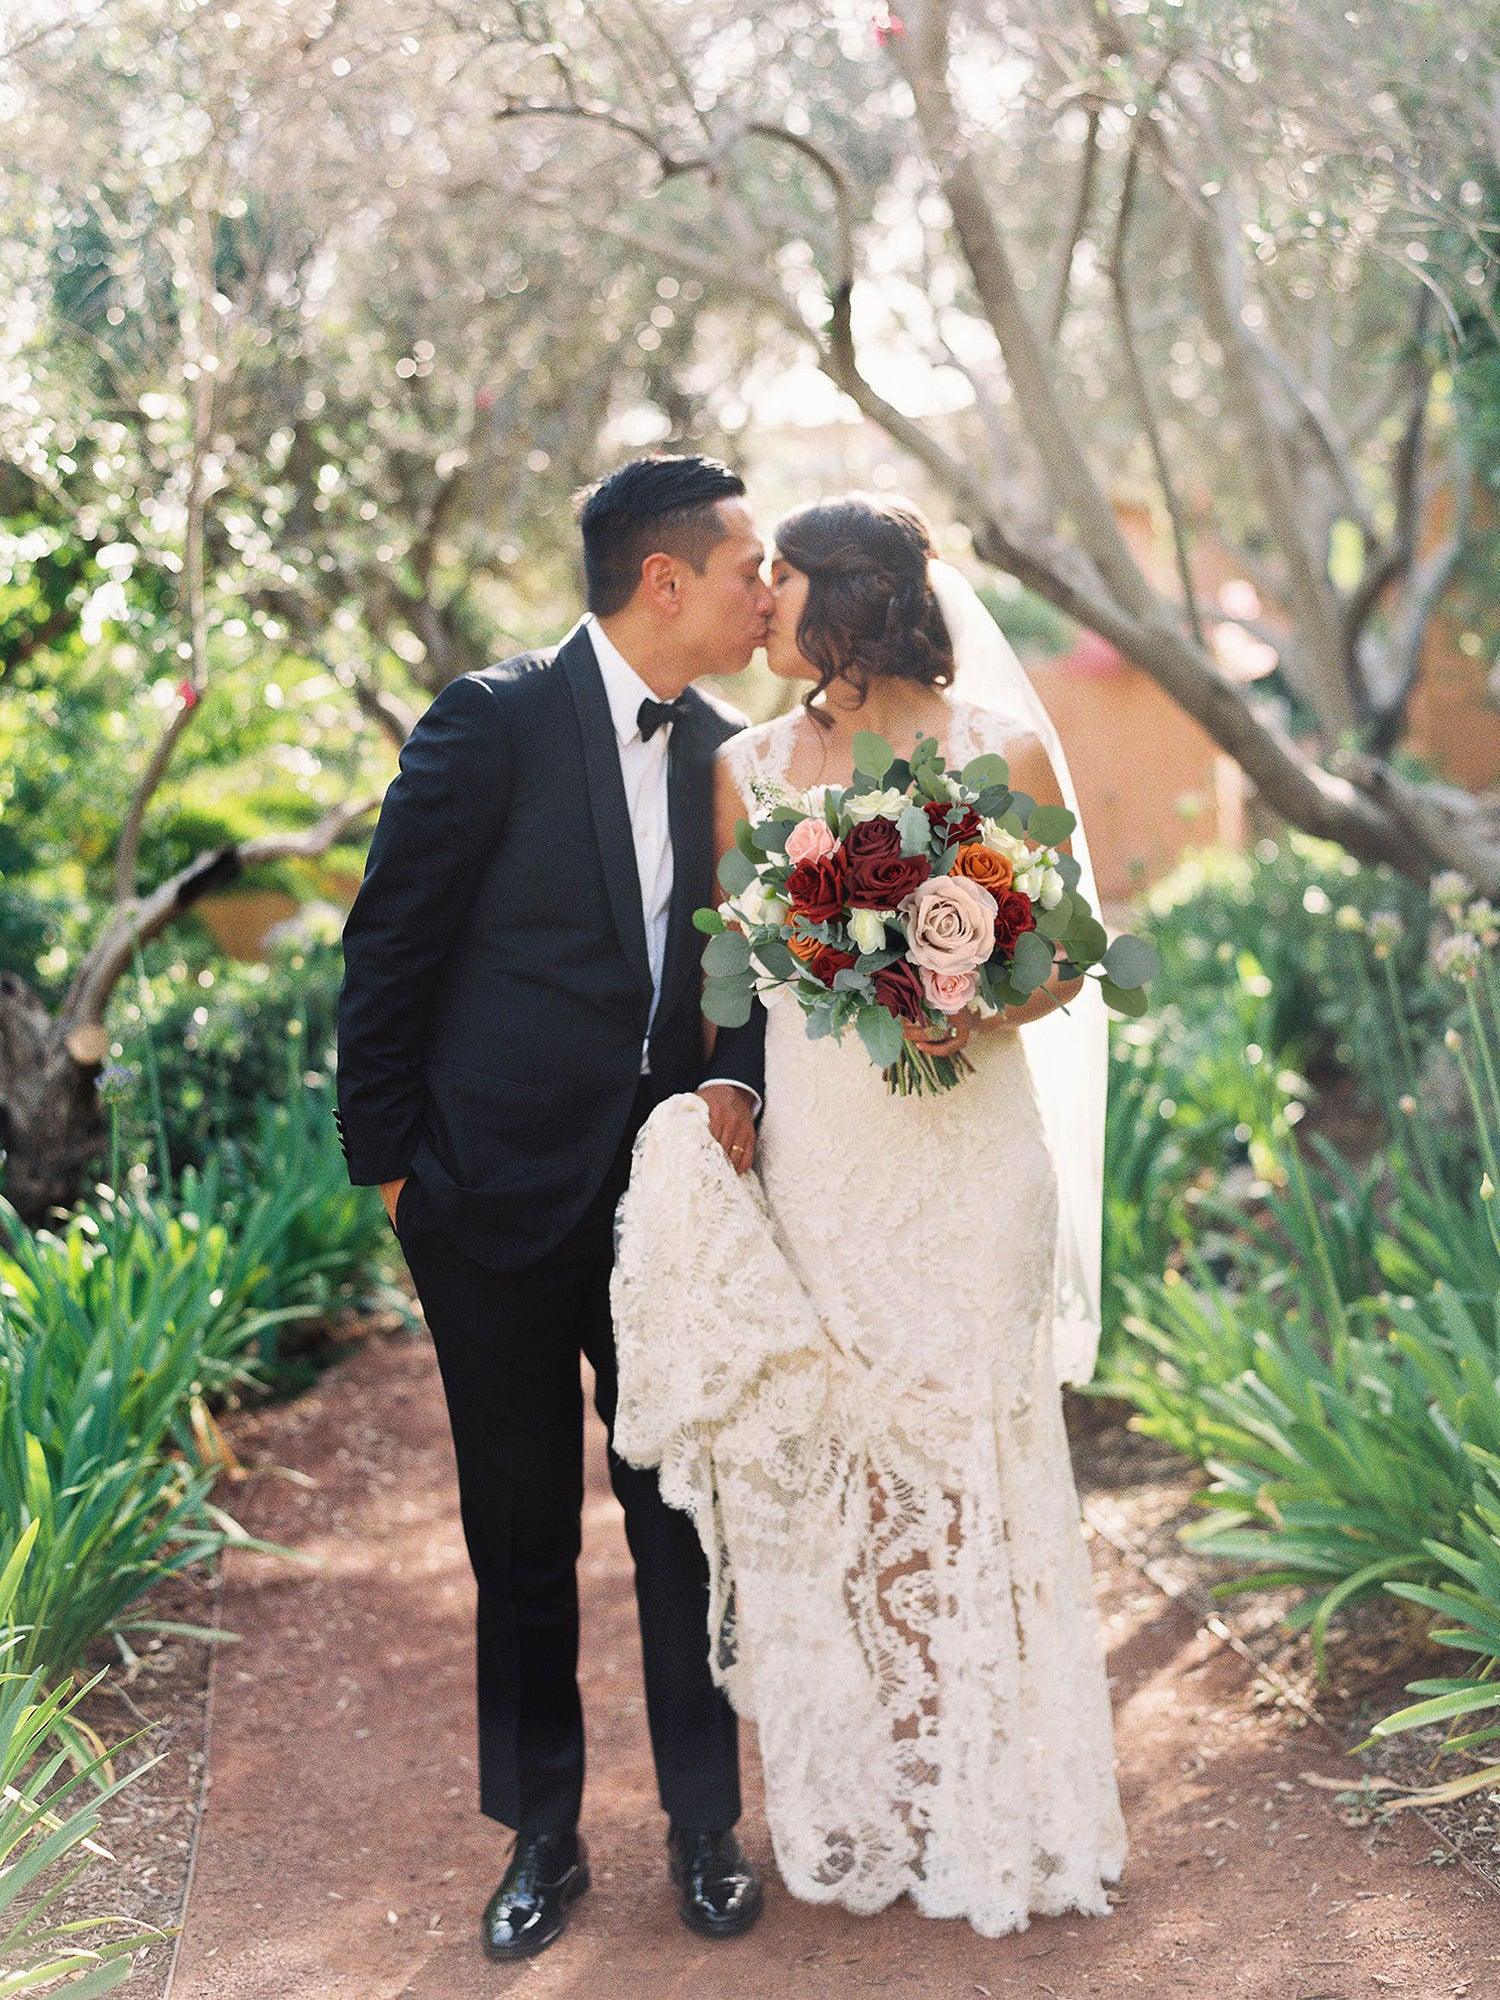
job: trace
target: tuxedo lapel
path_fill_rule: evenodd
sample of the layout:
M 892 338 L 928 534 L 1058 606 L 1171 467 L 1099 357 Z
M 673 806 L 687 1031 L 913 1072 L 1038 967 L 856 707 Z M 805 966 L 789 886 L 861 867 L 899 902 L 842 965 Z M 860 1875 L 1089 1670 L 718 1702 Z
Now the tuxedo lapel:
M 586 630 L 580 627 L 561 646 L 556 659 L 566 678 L 579 720 L 587 778 L 588 802 L 608 894 L 620 940 L 633 972 L 649 996 L 652 986 L 634 842 L 612 715 L 599 668 Z
M 697 977 L 695 944 L 700 938 L 691 921 L 695 909 L 711 899 L 713 745 L 696 712 L 672 726 L 668 774 L 668 816 L 673 855 L 673 880 L 663 971 L 663 1003 L 659 1013 L 664 1014 L 668 998 L 676 993 L 680 979 Z

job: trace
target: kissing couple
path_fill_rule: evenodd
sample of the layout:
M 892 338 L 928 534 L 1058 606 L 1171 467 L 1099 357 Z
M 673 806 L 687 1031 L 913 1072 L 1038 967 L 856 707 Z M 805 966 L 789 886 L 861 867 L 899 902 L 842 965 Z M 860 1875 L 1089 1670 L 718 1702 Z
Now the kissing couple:
M 706 457 L 657 455 L 627 463 L 581 496 L 587 614 L 559 645 L 458 677 L 433 700 L 404 745 L 346 926 L 338 1024 L 338 1124 L 352 1182 L 380 1188 L 433 1338 L 453 1435 L 464 1534 L 476 1581 L 479 1810 L 516 1834 L 481 1927 L 488 1954 L 512 1961 L 550 1946 L 588 1888 L 577 1592 L 586 1356 L 634 1566 L 650 1738 L 680 1916 L 700 1936 L 733 1938 L 761 1915 L 764 1889 L 739 1843 L 739 1716 L 756 1721 L 777 1868 L 792 1895 L 872 1912 L 899 1898 L 997 1937 L 1041 1913 L 1106 1914 L 1126 1856 L 1100 1626 L 1061 1411 L 1060 1382 L 1087 1380 L 1097 1347 L 1105 1044 L 1102 1002 L 1061 963 L 1027 1003 L 903 1031 L 932 1056 L 964 1051 L 973 1073 L 939 1098 L 893 1096 L 853 1037 L 809 1039 L 801 1010 L 777 994 L 717 1034 L 702 1016 L 698 909 L 718 902 L 717 861 L 771 799 L 851 780 L 856 733 L 936 740 L 949 766 L 998 753 L 1018 791 L 1077 810 L 1057 735 L 991 616 L 908 503 L 857 494 L 798 508 L 763 542 L 738 474 Z M 759 729 L 694 683 L 744 670 L 756 648 L 803 699 Z M 1081 825 L 1070 843 L 1094 892 Z

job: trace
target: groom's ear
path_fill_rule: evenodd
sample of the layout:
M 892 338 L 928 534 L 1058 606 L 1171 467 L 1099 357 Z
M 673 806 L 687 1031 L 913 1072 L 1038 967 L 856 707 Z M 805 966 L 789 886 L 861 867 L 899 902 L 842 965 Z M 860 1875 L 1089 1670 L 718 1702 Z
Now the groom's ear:
M 643 560 L 639 590 L 644 602 L 661 617 L 675 617 L 680 610 L 680 563 L 678 558 L 664 552 L 654 552 Z

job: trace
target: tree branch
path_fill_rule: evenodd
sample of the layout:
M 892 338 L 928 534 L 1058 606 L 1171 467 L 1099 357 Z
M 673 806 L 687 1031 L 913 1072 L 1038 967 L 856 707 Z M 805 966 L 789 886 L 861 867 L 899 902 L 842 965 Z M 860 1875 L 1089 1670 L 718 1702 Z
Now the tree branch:
M 373 798 L 335 808 L 309 829 L 257 837 L 203 852 L 142 898 L 116 905 L 75 975 L 57 1019 L 66 1034 L 102 1025 L 110 994 L 133 959 L 134 952 L 186 912 L 205 895 L 228 884 L 248 866 L 276 858 L 314 858 L 326 852 L 357 823 L 379 807 L 380 798 Z

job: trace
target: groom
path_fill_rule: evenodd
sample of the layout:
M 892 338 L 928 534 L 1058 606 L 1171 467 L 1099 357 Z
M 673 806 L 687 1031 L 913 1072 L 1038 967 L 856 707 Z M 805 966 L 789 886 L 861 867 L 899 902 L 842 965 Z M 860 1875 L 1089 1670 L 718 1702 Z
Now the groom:
M 772 599 L 761 575 L 764 553 L 737 474 L 705 457 L 653 456 L 628 463 L 585 494 L 580 516 L 589 616 L 558 646 L 459 677 L 436 696 L 404 746 L 344 933 L 345 972 L 338 1007 L 338 1124 L 352 1182 L 380 1186 L 434 1340 L 453 1434 L 464 1532 L 476 1582 L 480 1811 L 517 1832 L 510 1864 L 482 1916 L 485 1947 L 498 1960 L 526 1957 L 553 1943 L 590 1878 L 578 1827 L 584 1773 L 576 1577 L 583 1479 L 580 1351 L 593 1365 L 596 1408 L 612 1427 L 617 1382 L 609 1306 L 613 1219 L 639 1126 L 662 1098 L 699 1088 L 715 1136 L 741 1171 L 753 1156 L 764 1021 L 718 1035 L 713 1079 L 704 1083 L 695 908 L 713 901 L 712 757 L 744 720 L 691 687 L 697 676 L 739 672 L 763 637 Z M 634 1563 L 650 1735 L 683 1921 L 712 1938 L 739 1934 L 760 1914 L 761 1888 L 732 1831 L 740 1811 L 736 1718 L 708 1669 L 706 1564 L 690 1517 L 665 1505 L 654 1478 L 609 1451 Z

